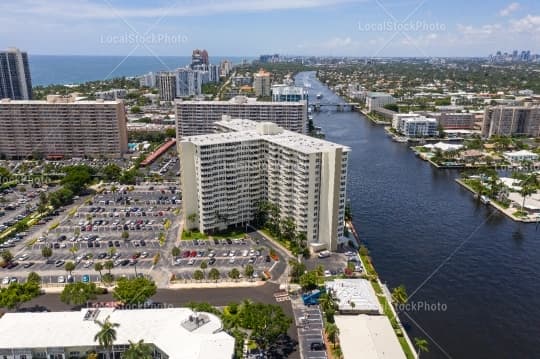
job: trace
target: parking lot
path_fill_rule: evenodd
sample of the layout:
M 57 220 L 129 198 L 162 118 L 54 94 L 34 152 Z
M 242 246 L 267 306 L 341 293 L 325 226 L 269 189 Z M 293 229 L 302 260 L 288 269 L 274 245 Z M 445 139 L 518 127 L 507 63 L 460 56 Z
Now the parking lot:
M 163 254 L 170 249 L 166 246 L 162 246 L 164 240 L 176 238 L 176 233 L 168 233 L 168 228 L 177 228 L 180 217 L 177 213 L 181 203 L 175 198 L 176 186 L 148 186 L 144 188 L 106 190 L 58 217 L 57 223 L 48 229 L 39 226 L 28 231 L 27 235 L 12 239 L 10 250 L 14 256 L 13 264 L 8 268 L 0 269 L 0 276 L 3 282 L 13 280 L 23 281 L 30 271 L 36 271 L 43 279 L 44 283 L 58 283 L 68 279 L 64 267 L 66 262 L 70 261 L 75 263 L 72 280 L 95 281 L 99 280 L 100 274 L 94 270 L 94 264 L 98 262 L 104 263 L 110 259 L 114 265 L 112 273 L 118 276 L 134 276 L 138 272 L 148 273 L 153 264 L 153 257 L 158 253 Z M 43 248 L 51 248 L 52 254 L 48 257 L 43 256 Z
M 293 311 L 298 331 L 299 344 L 301 352 L 301 357 L 305 359 L 326 359 L 327 355 L 325 350 L 323 334 L 324 327 L 321 310 L 320 310 L 319 306 L 305 306 L 300 300 L 293 303 Z
M 181 255 L 173 262 L 175 276 L 179 279 L 193 279 L 193 275 L 194 271 L 200 268 L 202 261 L 206 262 L 208 269 L 215 268 L 219 271 L 222 278 L 227 278 L 230 271 L 235 267 L 240 273 L 240 278 L 245 278 L 244 271 L 247 265 L 251 265 L 254 270 L 252 278 L 259 278 L 263 275 L 263 271 L 271 268 L 274 262 L 269 257 L 269 248 L 258 244 L 250 238 L 247 239 L 231 238 L 229 239 L 201 240 L 183 240 L 180 244 Z

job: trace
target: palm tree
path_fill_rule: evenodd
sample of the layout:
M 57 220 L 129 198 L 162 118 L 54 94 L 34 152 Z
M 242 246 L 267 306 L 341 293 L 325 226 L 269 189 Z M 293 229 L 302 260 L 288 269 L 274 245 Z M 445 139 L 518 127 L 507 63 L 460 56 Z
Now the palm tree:
M 100 276 L 100 282 L 102 278 L 102 271 L 104 268 L 103 269 L 103 264 L 100 262 L 96 262 L 94 265 L 94 270 L 98 272 L 99 272 Z
M 405 286 L 401 285 L 393 289 L 392 294 L 392 299 L 394 303 L 399 304 L 404 304 L 408 301 L 408 297 Z
M 323 311 L 326 312 L 330 310 L 334 310 L 336 306 L 335 299 L 334 299 L 332 294 L 328 292 L 320 295 L 319 299 L 319 303 Z
M 75 256 L 77 252 L 79 249 L 80 248 L 76 245 L 73 245 L 69 250 L 75 259 Z
M 208 265 L 208 263 L 204 260 L 200 263 L 200 267 L 203 272 L 203 275 L 205 275 L 205 269 L 207 269 Z
M 129 346 L 127 350 L 122 354 L 122 359 L 152 359 L 154 350 L 150 344 L 145 343 L 142 339 L 136 342 L 129 341 Z
M 338 339 L 339 333 L 339 329 L 335 323 L 328 323 L 328 321 L 325 325 L 325 332 L 328 337 L 328 338 L 333 344 L 334 349 L 336 347 L 336 343 Z
M 428 341 L 422 338 L 415 337 L 414 339 L 416 348 L 417 348 L 418 354 L 418 358 L 419 358 L 421 353 L 424 352 L 429 352 Z
M 107 269 L 109 274 L 111 274 L 111 270 L 114 268 L 114 264 L 112 260 L 107 260 L 104 264 L 104 268 Z
M 538 187 L 538 181 L 535 174 L 532 175 L 527 177 L 520 182 L 521 190 L 519 191 L 523 199 L 521 208 L 522 212 L 524 209 L 526 197 L 527 197 L 535 193 Z
M 69 274 L 70 275 L 71 275 L 73 270 L 74 270 L 76 266 L 74 265 L 76 264 L 70 261 L 69 261 L 65 263 L 65 269 Z
M 101 328 L 94 337 L 94 341 L 98 342 L 100 346 L 104 347 L 108 350 L 107 354 L 107 358 L 111 358 L 113 350 L 113 345 L 116 338 L 116 330 L 115 328 L 119 327 L 119 323 L 111 323 L 109 320 L 110 316 L 106 316 L 108 317 L 102 322 L 97 320 L 93 321 Z

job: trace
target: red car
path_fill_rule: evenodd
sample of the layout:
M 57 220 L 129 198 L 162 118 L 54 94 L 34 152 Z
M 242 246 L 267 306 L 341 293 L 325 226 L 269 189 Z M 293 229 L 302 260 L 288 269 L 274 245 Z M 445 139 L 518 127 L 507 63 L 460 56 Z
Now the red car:
M 190 256 L 191 257 L 196 257 L 197 255 L 197 251 L 191 251 Z
M 190 255 L 190 251 L 188 250 L 189 251 L 184 251 L 182 255 L 183 258 L 188 258 Z

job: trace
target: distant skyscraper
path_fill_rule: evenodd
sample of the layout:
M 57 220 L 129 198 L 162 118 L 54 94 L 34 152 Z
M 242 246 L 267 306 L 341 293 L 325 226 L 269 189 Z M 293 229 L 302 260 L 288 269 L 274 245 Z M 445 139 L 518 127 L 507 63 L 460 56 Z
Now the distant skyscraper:
M 202 63 L 204 63 L 202 64 L 209 65 L 209 57 L 208 53 L 206 49 L 204 49 L 201 51 Z
M 221 63 L 220 68 L 220 76 L 227 77 L 229 74 L 232 70 L 232 66 L 231 62 L 227 60 L 223 60 Z
M 9 98 L 15 100 L 27 100 L 32 98 L 32 87 L 28 61 L 28 57 L 26 52 L 22 52 L 16 48 L 10 48 L 6 51 L 0 51 L 0 98 Z
M 271 96 L 271 94 L 270 73 L 265 71 L 264 69 L 260 69 L 259 72 L 254 75 L 253 84 L 256 96 Z
M 192 51 L 192 60 L 191 67 L 194 68 L 195 66 L 204 65 L 209 65 L 209 58 L 207 50 L 203 49 L 204 50 L 196 49 Z
M 156 77 L 156 85 L 158 89 L 161 100 L 168 101 L 172 101 L 176 96 L 177 89 L 176 86 L 177 85 L 176 74 L 173 72 L 159 72 Z
M 200 95 L 202 92 L 202 87 L 204 71 L 189 69 L 191 68 L 180 68 L 176 70 L 176 97 L 186 97 Z M 206 71 L 206 77 L 208 74 Z

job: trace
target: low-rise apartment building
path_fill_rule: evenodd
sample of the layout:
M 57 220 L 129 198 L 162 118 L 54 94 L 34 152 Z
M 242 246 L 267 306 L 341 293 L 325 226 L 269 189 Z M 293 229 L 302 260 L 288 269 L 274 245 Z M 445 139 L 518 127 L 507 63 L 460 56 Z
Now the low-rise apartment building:
M 186 308 L 117 309 L 113 308 L 86 308 L 79 311 L 60 312 L 6 313 L 0 320 L 0 359 L 45 358 L 51 359 L 88 358 L 94 352 L 98 358 L 121 358 L 131 342 L 136 343 L 142 340 L 149 346 L 152 358 L 169 359 L 231 359 L 234 355 L 235 339 L 223 330 L 223 325 L 219 317 L 209 313 L 198 313 Z M 114 342 L 109 349 L 101 346 L 94 338 L 101 327 L 96 321 L 103 322 L 107 320 L 118 325 Z
M 395 114 L 392 120 L 392 127 L 398 132 L 404 136 L 412 138 L 419 137 L 433 137 L 439 135 L 437 119 L 424 117 L 418 114 L 410 113 L 412 114 Z
M 291 102 L 266 102 L 242 96 L 238 96 L 228 101 L 191 101 L 175 100 L 177 136 L 178 140 L 185 136 L 189 136 L 213 133 L 215 128 L 215 122 L 220 121 L 223 115 L 228 115 L 234 118 L 239 118 L 262 122 L 266 121 L 273 122 L 288 130 L 300 133 L 306 133 L 307 129 L 307 101 Z
M 343 238 L 348 155 L 348 147 L 285 130 L 273 123 L 234 119 L 225 116 L 216 125 L 219 133 L 187 137 L 180 142 L 181 176 L 183 199 L 183 209 L 186 218 L 197 218 L 193 220 L 186 219 L 186 228 L 197 229 L 203 232 L 220 231 L 232 226 L 243 227 L 253 221 L 259 205 L 264 201 L 279 206 L 281 219 L 292 218 L 298 231 L 305 233 L 309 244 L 316 249 L 325 248 L 336 250 L 339 239 Z
M 57 159 L 75 157 L 92 157 L 119 158 L 128 151 L 128 143 L 125 108 L 123 101 L 78 101 L 72 96 L 49 95 L 46 100 L 35 101 L 29 100 L 14 100 L 4 99 L 0 100 L 0 156 L 4 158 L 23 158 L 32 157 Z

